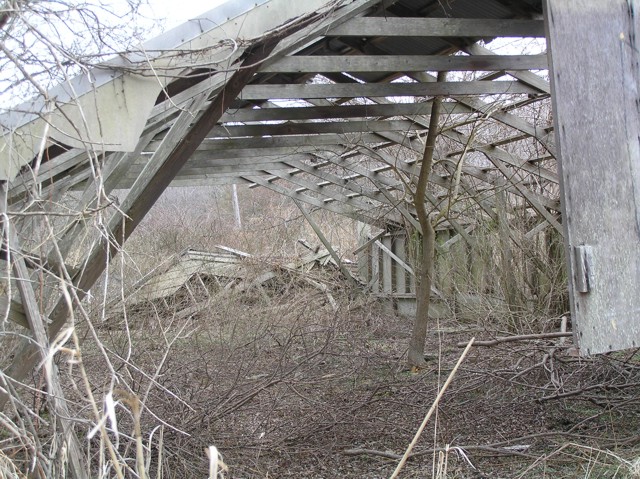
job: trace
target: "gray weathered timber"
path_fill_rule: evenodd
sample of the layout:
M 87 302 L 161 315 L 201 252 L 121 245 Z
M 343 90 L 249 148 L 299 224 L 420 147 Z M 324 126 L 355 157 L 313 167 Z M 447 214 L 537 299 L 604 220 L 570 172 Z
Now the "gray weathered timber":
M 277 155 L 260 157 L 254 156 L 234 158 L 232 157 L 215 159 L 211 159 L 208 152 L 198 152 L 189 159 L 184 168 L 177 174 L 180 176 L 188 169 L 205 169 L 205 170 L 226 172 L 237 171 L 244 169 L 249 170 L 253 169 L 257 170 L 265 167 L 272 168 L 276 168 L 275 164 L 281 163 L 284 159 L 292 159 L 297 158 L 304 159 L 305 155 Z M 126 177 L 137 177 L 146 162 L 138 160 L 135 164 L 131 166 Z
M 397 255 L 393 252 L 391 248 L 389 248 L 379 241 L 375 241 L 376 245 L 388 255 L 392 259 L 403 269 L 409 273 L 410 275 L 415 276 L 415 273 L 412 268 L 408 265 Z M 398 292 L 405 292 L 403 291 L 395 291 Z
M 128 153 L 118 152 L 111 154 L 97 178 L 92 170 L 82 194 L 77 203 L 77 211 L 87 211 L 92 208 L 103 207 L 103 203 L 98 206 L 99 199 L 107 198 L 118 185 L 119 181 L 126 175 L 131 160 L 137 157 L 152 137 L 151 133 L 142 137 L 134 152 Z M 56 255 L 67 257 L 74 244 L 80 243 L 86 236 L 86 229 L 91 226 L 84 221 L 80 221 L 76 218 L 71 218 L 64 229 L 64 234 L 50 250 L 47 255 L 48 261 L 54 265 L 58 262 Z M 202 95 L 199 103 L 194 105 L 197 110 L 206 97 Z
M 507 152 L 493 145 L 473 145 L 475 149 L 486 154 L 491 154 L 493 158 L 498 158 L 505 162 L 526 170 L 535 175 L 539 175 L 556 183 L 558 179 L 556 174 L 543 168 L 535 167 L 523 160 L 517 159 Z M 497 120 L 533 136 L 533 135 L 551 151 L 556 151 L 552 140 L 539 129 L 515 116 L 499 110 L 493 112 Z M 471 110 L 486 114 L 490 111 L 492 105 L 466 97 L 456 99 L 463 109 L 468 106 Z M 454 130 L 448 130 L 444 133 L 464 145 L 468 145 L 470 138 Z M 419 75 L 426 81 L 431 81 L 436 79 L 431 75 L 424 72 Z M 536 200 L 542 204 L 551 206 L 554 202 L 542 197 Z M 423 117 L 414 118 L 414 122 L 424 126 L 426 121 Z M 509 190 L 516 190 L 518 195 L 522 195 L 519 189 L 508 185 Z M 389 101 L 385 99 L 378 99 L 377 102 L 384 104 Z M 408 146 L 418 152 L 421 147 L 415 148 L 410 145 Z M 531 192 L 533 196 L 542 196 Z M 385 134 L 386 138 L 390 138 L 389 134 Z
M 240 96 L 244 100 L 336 98 L 381 97 L 406 96 L 424 96 L 443 95 L 448 96 L 463 95 L 538 94 L 537 90 L 520 82 L 504 81 L 470 81 L 466 82 L 410 83 L 342 84 L 297 84 L 247 85 Z
M 226 166 L 218 168 L 214 166 L 189 167 L 185 166 L 176 176 L 175 180 L 185 180 L 191 178 L 204 178 L 217 177 L 222 178 L 227 177 L 238 177 L 250 175 L 258 175 L 269 174 L 264 171 L 265 167 L 242 167 Z M 137 178 L 133 174 L 122 178 L 117 188 L 124 188 L 124 185 L 131 184 Z M 270 164 L 269 169 L 277 170 L 278 168 L 287 169 L 286 165 L 276 165 Z
M 257 155 L 272 155 L 276 154 L 269 151 L 273 148 L 288 148 L 287 152 L 292 154 L 299 153 L 298 149 L 305 147 L 315 147 L 319 149 L 336 147 L 338 145 L 351 145 L 361 142 L 382 142 L 376 135 L 366 133 L 350 135 L 330 134 L 303 135 L 284 137 L 261 137 L 218 139 L 205 139 L 198 148 L 198 152 L 210 151 L 213 158 L 229 157 L 229 150 L 259 149 Z M 157 146 L 157 142 L 152 142 L 148 147 L 152 152 Z
M 583 354 L 592 354 L 640 346 L 640 36 L 640 0 L 603 0 L 596 2 L 585 0 L 548 0 L 546 12 L 550 45 L 554 114 L 561 172 L 567 255 L 569 261 L 572 322 L 575 337 Z
M 328 119 L 348 118 L 428 115 L 431 107 L 431 101 L 426 102 L 404 103 L 372 104 L 335 106 L 299 107 L 278 107 L 254 109 L 250 107 L 227 112 L 222 118 L 222 122 L 284 121 L 289 120 Z M 448 115 L 468 112 L 468 109 L 459 107 L 456 103 L 444 103 L 441 115 Z
M 497 188 L 518 196 L 524 197 L 520 190 L 516 188 L 509 182 L 506 183 L 502 180 L 484 170 L 484 169 L 472 166 L 462 166 L 462 172 L 469 177 L 473 177 L 478 179 L 489 186 Z M 556 211 L 560 211 L 560 205 L 558 200 L 549 198 L 535 191 L 529 190 L 528 194 L 532 196 L 536 201 L 545 207 Z M 454 171 L 457 165 L 457 161 L 451 161 L 452 171 Z M 479 193 L 475 187 L 471 189 L 476 191 L 471 196 L 477 196 Z M 448 161 L 442 159 L 439 161 Z M 451 156 L 447 155 L 448 159 Z
M 3 180 L 0 184 L 0 209 L 5 222 L 3 226 L 2 239 L 9 239 L 7 246 L 9 259 L 13 264 L 13 270 L 22 305 L 22 310 L 36 344 L 37 352 L 37 359 L 41 360 L 46 372 L 48 391 L 47 399 L 52 410 L 57 414 L 63 430 L 63 440 L 66 444 L 71 477 L 78 479 L 88 478 L 86 460 L 71 421 L 69 412 L 64 394 L 59 382 L 56 363 L 48 360 L 49 350 L 49 338 L 47 337 L 45 317 L 41 313 L 41 305 L 35 293 L 32 280 L 27 267 L 24 254 L 18 240 L 15 224 L 9 223 L 7 213 L 7 204 L 8 182 Z M 7 398 L 6 391 L 1 391 L 0 396 L 0 401 L 4 402 Z M 10 306 L 15 303 L 9 302 Z
M 280 57 L 294 53 L 302 49 L 308 45 L 311 40 L 321 38 L 328 30 L 338 27 L 353 17 L 358 15 L 373 7 L 377 7 L 380 0 L 351 0 L 353 1 L 343 2 L 340 8 L 334 9 L 330 15 L 326 15 L 321 20 L 302 29 L 283 39 L 275 49 L 271 58 L 267 58 L 262 65 L 267 65 L 276 60 Z M 392 0 L 386 5 L 390 6 L 398 0 Z
M 295 73 L 368 72 L 386 72 L 390 73 L 426 71 L 463 71 L 542 70 L 548 68 L 546 55 L 476 55 L 472 56 L 420 55 L 371 55 L 367 56 L 299 56 L 285 57 L 272 64 L 261 69 L 264 73 L 284 73 L 291 72 Z
M 252 158 L 272 157 L 276 156 L 285 157 L 290 157 L 305 153 L 324 152 L 334 154 L 341 154 L 345 152 L 346 147 L 335 143 L 329 143 L 327 144 L 319 144 L 284 146 L 270 146 L 266 145 L 261 149 L 259 145 L 252 148 L 241 148 L 239 143 L 236 148 L 216 150 L 211 144 L 207 149 L 195 152 L 196 158 L 210 160 L 227 159 L 234 155 L 238 157 L 247 159 Z
M 390 251 L 392 246 L 390 236 L 385 236 L 376 242 L 376 245 L 383 243 L 384 249 L 381 249 L 382 253 L 382 269 L 381 274 L 382 292 L 388 294 L 394 294 L 394 285 L 392 272 L 393 266 L 393 260 L 391 256 L 385 253 L 386 251 Z
M 24 309 L 21 303 L 12 299 L 10 299 L 4 295 L 0 295 L 0 318 L 5 318 L 25 328 L 29 329 L 29 324 L 26 317 Z
M 509 20 L 487 19 L 435 18 L 394 18 L 385 16 L 381 17 L 354 18 L 342 24 L 327 31 L 325 36 L 354 36 L 358 37 L 379 36 L 414 36 L 421 37 L 425 36 L 438 37 L 544 37 L 544 22 L 537 20 Z
M 9 190 L 8 197 L 9 204 L 15 201 L 15 197 L 28 190 L 33 187 L 34 183 L 44 183 L 52 178 L 56 175 L 61 173 L 87 160 L 87 155 L 86 151 L 71 150 L 62 154 L 51 160 L 43 163 L 40 166 L 37 178 L 31 172 L 21 175 L 20 181 L 13 181 Z
M 247 136 L 271 136 L 294 135 L 307 135 L 331 133 L 341 134 L 350 133 L 423 130 L 422 126 L 407 120 L 397 120 L 373 121 L 341 121 L 273 124 L 220 126 L 215 128 L 209 133 L 209 137 L 229 138 Z
M 550 153 L 555 154 L 555 147 L 553 143 L 553 138 L 547 133 L 545 129 L 535 126 L 522 118 L 499 109 L 492 109 L 492 105 L 484 102 L 478 99 L 470 98 L 465 98 L 458 101 L 468 106 L 473 110 L 479 112 L 486 112 L 492 118 L 500 122 L 537 139 Z
M 327 159 L 337 165 L 341 166 L 358 174 L 372 182 L 387 198 L 389 203 L 393 205 L 418 231 L 421 231 L 420 225 L 409 212 L 404 200 L 400 201 L 392 197 L 386 192 L 384 187 L 387 186 L 406 192 L 403 183 L 396 179 L 385 176 L 379 173 L 384 170 L 376 171 L 371 171 L 359 165 L 355 162 L 346 162 L 341 159 L 333 158 Z M 383 152 L 379 151 L 377 153 L 381 158 L 385 158 L 398 169 L 401 169 L 399 165 L 404 162 L 396 162 Z M 427 194 L 427 199 L 439 213 L 438 203 L 432 195 Z M 461 226 L 453 219 L 448 219 L 448 222 L 457 230 L 463 230 Z M 437 175 L 431 174 L 430 181 L 437 180 Z M 472 244 L 472 239 L 465 234 L 465 238 Z

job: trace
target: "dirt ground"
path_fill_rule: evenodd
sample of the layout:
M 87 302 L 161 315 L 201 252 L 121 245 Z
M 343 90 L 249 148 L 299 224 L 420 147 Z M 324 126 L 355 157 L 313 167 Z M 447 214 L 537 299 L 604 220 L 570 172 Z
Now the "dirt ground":
M 183 317 L 184 298 L 169 306 L 132 310 L 127 318 L 129 333 L 116 323 L 98 331 L 113 359 L 114 367 L 144 401 L 143 436 L 155 431 L 150 450 L 156 469 L 160 463 L 164 477 L 206 477 L 209 468 L 204 449 L 215 444 L 229 469 L 226 478 L 389 478 L 463 350 L 457 343 L 511 334 L 500 330 L 500 318 L 483 318 L 471 325 L 452 318 L 432 324 L 428 339 L 429 367 L 416 373 L 406 369 L 405 356 L 412 319 L 396 315 L 390 307 L 374 299 L 333 290 L 339 309 L 335 312 L 325 294 L 317 289 L 291 284 L 211 301 L 195 315 Z M 640 356 L 635 350 L 583 359 L 572 354 L 570 338 L 512 342 L 490 347 L 473 347 L 457 373 L 399 477 L 478 478 L 639 478 L 640 436 Z M 99 382 L 99 353 L 85 350 L 85 363 L 97 365 L 93 372 Z M 162 455 L 157 449 L 160 425 L 162 432 Z M 545 317 L 541 324 L 553 326 L 554 322 Z M 119 427 L 127 428 L 126 416 Z

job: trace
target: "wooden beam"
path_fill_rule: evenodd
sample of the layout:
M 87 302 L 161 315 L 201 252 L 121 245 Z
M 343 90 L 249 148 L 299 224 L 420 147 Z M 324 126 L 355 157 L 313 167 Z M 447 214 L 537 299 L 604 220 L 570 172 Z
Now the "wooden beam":
M 476 178 L 489 186 L 502 189 L 512 194 L 523 197 L 522 193 L 511 184 L 504 184 L 504 181 L 491 174 L 485 169 L 466 165 L 462 167 L 462 171 L 467 176 Z M 528 193 L 533 196 L 538 202 L 548 208 L 556 211 L 560 211 L 560 205 L 559 200 L 549 198 L 537 192 L 531 191 Z M 455 171 L 457 164 L 457 160 L 442 159 L 438 160 L 451 171 Z M 446 155 L 448 159 L 451 156 Z
M 386 177 L 378 172 L 367 170 L 354 163 L 347 163 L 343 164 L 342 161 L 337 161 L 333 159 L 328 160 L 366 177 L 380 188 L 381 184 L 394 187 L 406 193 L 406 189 L 403 183 L 396 179 Z M 400 162 L 396 161 L 385 152 L 381 151 L 375 151 L 382 161 L 386 163 L 391 168 L 397 168 L 401 171 L 408 172 L 403 168 L 408 165 L 404 162 Z M 465 240 L 470 244 L 474 244 L 472 238 L 465 232 L 463 227 L 454 219 L 450 218 L 446 218 L 449 223 L 454 229 L 464 236 Z M 428 192 L 426 195 L 428 201 L 436 210 L 440 211 L 437 199 Z M 437 183 L 438 175 L 431 173 L 429 181 Z M 372 153 L 363 150 L 363 154 Z M 415 177 L 415 171 L 410 173 Z M 442 186 L 448 187 L 448 183 Z
M 545 37 L 544 22 L 540 20 L 490 19 L 434 18 L 396 18 L 382 17 L 362 17 L 354 18 L 342 24 L 327 31 L 325 36 L 344 36 L 367 37 L 396 36 L 406 37 L 410 36 L 421 37 Z
M 291 168 L 286 165 L 281 163 L 265 163 L 253 165 L 222 165 L 218 166 L 215 161 L 210 161 L 190 162 L 176 175 L 175 179 L 183 180 L 187 178 L 204 178 L 214 176 L 224 177 L 225 176 L 242 176 L 256 174 L 261 174 L 266 169 L 272 169 L 274 170 Z M 130 173 L 118 184 L 118 188 L 125 182 L 130 184 L 138 178 L 141 169 L 138 164 L 136 167 L 131 169 Z
M 335 121 L 300 123 L 293 123 L 250 125 L 240 125 L 220 126 L 216 127 L 209 133 L 209 137 L 215 137 L 228 138 L 248 136 L 273 136 L 296 135 L 310 135 L 332 133 L 338 134 L 389 131 L 409 131 L 424 128 L 408 120 L 360 121 L 353 120 L 351 121 Z
M 272 155 L 256 156 L 250 155 L 245 157 L 241 155 L 235 156 L 235 151 L 227 155 L 227 157 L 212 159 L 209 151 L 197 151 L 189 160 L 181 172 L 181 173 L 187 168 L 209 168 L 232 167 L 237 168 L 244 167 L 250 169 L 261 169 L 266 165 L 270 167 L 285 160 L 294 160 L 308 158 L 303 154 L 294 154 L 286 155 L 280 154 Z M 142 168 L 143 164 L 136 164 L 136 167 Z
M 321 150 L 326 147 L 340 147 L 344 150 L 344 145 L 354 145 L 361 142 L 371 143 L 380 142 L 380 138 L 373 134 L 365 133 L 361 134 L 346 135 L 332 134 L 304 135 L 282 137 L 257 137 L 222 139 L 205 139 L 197 151 L 207 151 L 211 154 L 210 158 L 228 157 L 232 150 L 258 149 L 258 157 L 261 149 L 263 155 L 274 156 L 272 149 L 286 148 L 286 153 L 295 154 L 300 152 L 299 148 L 311 147 L 311 151 L 316 150 Z
M 376 239 L 375 243 L 379 248 L 395 261 L 397 262 L 400 267 L 401 267 L 411 275 L 415 276 L 414 270 L 408 265 L 390 249 L 385 246 L 381 241 L 377 240 Z
M 125 177 L 133 160 L 138 157 L 143 149 L 153 137 L 150 133 L 141 138 L 135 150 L 129 153 L 118 152 L 110 155 L 97 177 L 92 169 L 87 166 L 87 174 L 91 173 L 84 187 L 82 195 L 76 204 L 76 211 L 86 211 L 97 206 L 98 202 L 110 194 L 118 185 L 121 179 Z M 64 234 L 47 253 L 47 261 L 52 264 L 58 263 L 57 256 L 67 257 L 74 245 L 82 242 L 87 236 L 87 230 L 90 226 L 84 219 L 75 218 L 70 220 L 62 230 Z
M 297 56 L 285 57 L 272 64 L 261 69 L 264 73 L 324 73 L 341 72 L 358 73 L 362 72 L 369 73 L 373 72 L 390 73 L 427 71 L 462 71 L 543 70 L 548 68 L 546 55 L 476 55 L 470 56 L 448 55 L 362 55 L 354 56 L 337 55 L 335 56 Z
M 243 91 L 241 97 L 244 100 L 334 98 L 384 97 L 413 96 L 427 96 L 442 95 L 446 96 L 469 95 L 529 94 L 537 94 L 537 90 L 520 82 L 504 81 L 463 81 L 459 82 L 421 83 L 327 84 L 288 84 L 248 85 Z
M 465 173 L 470 174 L 491 185 L 506 188 L 512 193 L 522 196 L 522 193 L 512 185 L 507 185 L 497 184 L 495 179 L 481 171 L 477 168 L 464 166 L 463 169 Z M 478 112 L 485 113 L 489 105 L 477 103 L 468 98 L 463 98 L 464 104 L 458 106 L 464 111 L 470 112 L 477 111 L 466 104 L 471 104 Z M 558 210 L 558 203 L 534 192 L 529 192 L 529 195 L 535 198 L 537 202 L 549 208 Z M 415 145 L 415 149 L 412 142 L 407 143 L 407 137 L 395 138 L 391 135 L 384 133 L 385 138 L 400 144 L 401 143 L 417 152 L 421 150 L 421 145 Z M 496 154 L 509 163 L 518 164 L 525 162 L 509 157 L 507 153 L 503 150 L 497 150 Z M 407 174 L 415 174 L 412 166 L 407 165 L 402 168 Z M 437 176 L 433 175 L 430 181 L 440 184 Z M 414 121 L 420 123 L 426 120 L 416 118 Z M 547 170 L 536 170 L 544 175 Z M 514 121 L 520 119 L 510 114 L 509 117 L 513 117 Z M 445 181 L 441 186 L 448 187 Z M 519 126 L 528 128 L 528 124 Z M 383 155 L 385 154 L 378 149 L 379 154 Z M 512 123 L 510 119 L 504 120 Z M 402 184 L 397 185 L 402 189 Z M 312 107 L 315 108 L 326 108 L 324 107 Z M 382 102 L 386 100 L 378 100 Z M 553 173 L 549 172 L 550 176 Z
M 603 0 L 595 2 L 584 0 L 547 0 L 545 13 L 549 42 L 555 130 L 558 146 L 564 214 L 565 238 L 572 326 L 582 354 L 596 354 L 640 346 L 640 183 L 640 0 Z
M 519 116 L 506 112 L 501 109 L 494 109 L 491 104 L 478 99 L 468 97 L 459 100 L 461 104 L 469 107 L 470 111 L 478 112 L 483 114 L 487 114 L 491 118 L 526 134 L 536 139 L 553 155 L 555 155 L 555 149 L 553 140 L 553 136 L 548 133 L 545 129 L 535 126 Z
M 342 3 L 329 14 L 325 15 L 323 19 L 283 39 L 274 51 L 274 55 L 270 58 L 266 59 L 262 64 L 268 64 L 283 56 L 291 54 L 303 49 L 309 45 L 311 41 L 318 39 L 325 35 L 328 30 L 338 27 L 345 22 L 364 13 L 370 9 L 379 7 L 380 0 L 351 0 L 347 3 Z M 385 0 L 385 6 L 388 8 L 399 0 Z
M 348 118 L 381 117 L 428 115 L 430 110 L 431 101 L 422 102 L 377 104 L 333 106 L 299 107 L 245 108 L 227 112 L 222 118 L 221 122 L 283 121 L 288 120 L 329 119 Z M 440 114 L 447 115 L 468 112 L 468 109 L 459 109 L 456 103 L 448 102 L 443 104 L 443 110 Z
M 344 146 L 337 142 L 333 141 L 322 144 L 317 144 L 297 145 L 293 141 L 288 147 L 285 143 L 280 146 L 269 146 L 269 142 L 267 141 L 263 148 L 260 147 L 258 138 L 256 144 L 249 148 L 242 148 L 241 143 L 235 143 L 233 148 L 223 149 L 217 150 L 213 147 L 215 143 L 208 144 L 207 149 L 200 150 L 196 154 L 198 159 L 214 160 L 223 159 L 229 159 L 230 156 L 237 155 L 237 157 L 246 159 L 255 158 L 280 156 L 281 158 L 294 157 L 299 154 L 310 153 L 314 153 L 320 151 L 335 154 L 342 154 L 347 150 L 347 146 Z M 251 142 L 252 138 L 247 138 L 247 142 Z M 287 138 L 279 138 L 279 140 L 287 140 Z M 233 140 L 223 140 L 226 141 L 235 141 Z M 266 138 L 262 140 L 270 139 Z

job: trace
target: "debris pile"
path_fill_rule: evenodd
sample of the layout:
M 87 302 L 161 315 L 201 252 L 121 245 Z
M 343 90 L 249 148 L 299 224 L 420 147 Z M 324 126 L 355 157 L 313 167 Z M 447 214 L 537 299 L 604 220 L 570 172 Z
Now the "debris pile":
M 208 306 L 212 301 L 232 291 L 238 293 L 246 292 L 256 289 L 276 289 L 279 283 L 294 283 L 313 287 L 323 292 L 334 310 L 338 307 L 332 295 L 330 285 L 318 274 L 310 274 L 315 271 L 322 272 L 334 272 L 339 270 L 339 266 L 325 247 L 313 247 L 303 240 L 298 241 L 307 249 L 307 253 L 295 259 L 288 258 L 279 260 L 272 258 L 262 259 L 245 252 L 220 245 L 214 247 L 216 251 L 202 251 L 188 249 L 179 254 L 164 268 L 149 275 L 135 285 L 127 296 L 126 303 L 129 307 L 134 306 L 139 307 L 148 303 L 163 304 L 168 307 L 177 298 L 189 298 L 193 306 L 180 311 L 180 315 L 192 315 Z

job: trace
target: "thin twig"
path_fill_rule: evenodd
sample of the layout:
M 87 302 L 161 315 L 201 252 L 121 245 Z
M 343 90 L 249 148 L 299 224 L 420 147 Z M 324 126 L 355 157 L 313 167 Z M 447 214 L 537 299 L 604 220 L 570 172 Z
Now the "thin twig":
M 428 412 L 410 444 L 401 459 L 393 474 L 389 478 L 393 479 L 397 478 L 404 465 L 411 454 L 412 451 L 420 437 L 431 416 L 438 406 L 440 401 L 444 395 L 449 385 L 452 381 L 460 366 L 474 343 L 475 338 L 472 338 L 468 343 L 465 349 L 452 370 L 447 379 Z
M 498 337 L 493 340 L 481 341 L 474 342 L 475 347 L 484 346 L 489 347 L 504 343 L 510 342 L 543 339 L 549 339 L 570 337 L 574 334 L 570 332 L 555 332 L 553 333 L 546 333 L 522 335 L 503 337 Z M 461 348 L 466 346 L 467 343 L 459 342 L 461 343 L 457 343 L 457 347 Z

